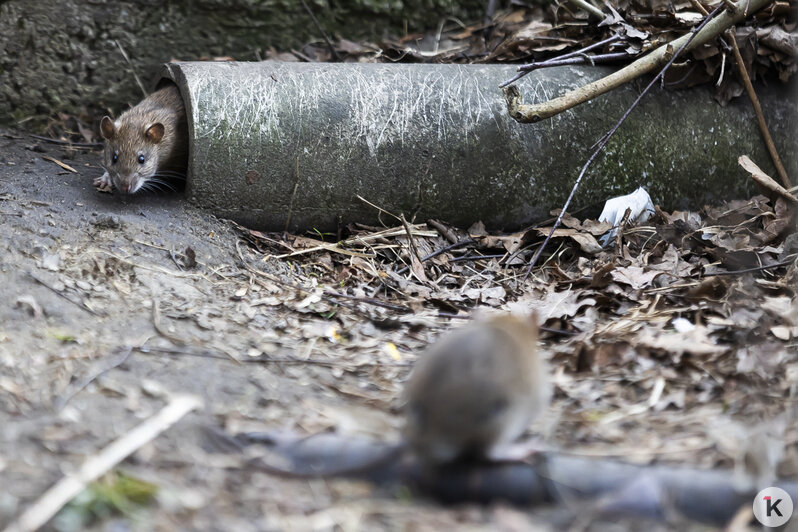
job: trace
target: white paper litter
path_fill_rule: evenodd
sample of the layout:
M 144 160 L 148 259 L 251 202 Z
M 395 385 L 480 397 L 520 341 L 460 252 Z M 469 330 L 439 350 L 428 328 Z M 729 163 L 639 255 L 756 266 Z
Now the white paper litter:
M 613 198 L 607 200 L 603 209 L 599 217 L 599 222 L 606 222 L 613 225 L 613 229 L 609 231 L 600 238 L 602 246 L 606 246 L 615 236 L 617 228 L 621 221 L 627 208 L 631 209 L 630 215 L 628 223 L 647 221 L 654 214 L 654 205 L 648 193 L 643 187 L 639 187 L 636 191 L 630 194 Z

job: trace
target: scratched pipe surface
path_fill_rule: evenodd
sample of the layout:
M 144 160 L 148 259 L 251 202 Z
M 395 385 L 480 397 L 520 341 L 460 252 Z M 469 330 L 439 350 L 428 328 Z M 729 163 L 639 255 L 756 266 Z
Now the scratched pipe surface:
M 379 212 L 358 199 L 358 195 L 390 212 L 423 221 L 432 216 L 465 227 L 481 219 L 489 228 L 512 229 L 547 216 L 549 210 L 561 205 L 594 143 L 614 124 L 638 93 L 632 84 L 542 123 L 521 125 L 508 116 L 499 83 L 515 74 L 514 66 L 477 65 L 250 63 L 184 62 L 165 65 L 161 79 L 176 82 L 186 103 L 189 121 L 190 159 L 186 194 L 189 200 L 221 217 L 233 219 L 254 228 L 270 230 L 333 230 L 343 222 L 379 223 Z M 747 154 L 767 171 L 772 171 L 748 101 L 742 98 L 724 108 L 714 103 L 707 90 L 671 91 L 655 89 L 630 117 L 590 172 L 577 197 L 577 207 L 646 186 L 655 202 L 667 208 L 695 206 L 721 198 L 748 197 L 755 192 L 747 175 L 735 163 L 739 155 Z M 797 173 L 794 134 L 798 105 L 787 88 L 773 87 L 759 91 L 782 157 L 794 180 Z M 539 102 L 609 73 L 607 69 L 556 68 L 536 71 L 519 83 L 526 102 Z M 383 214 L 383 223 L 397 223 Z

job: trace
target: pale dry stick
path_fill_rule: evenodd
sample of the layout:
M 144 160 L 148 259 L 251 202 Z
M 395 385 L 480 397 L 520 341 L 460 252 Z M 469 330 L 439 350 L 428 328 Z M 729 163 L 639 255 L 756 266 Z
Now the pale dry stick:
M 412 366 L 412 363 L 390 362 L 383 361 L 371 362 L 351 362 L 339 360 L 330 360 L 314 358 L 303 359 L 284 357 L 273 357 L 269 356 L 268 358 L 249 358 L 242 360 L 243 363 L 250 364 L 280 364 L 303 365 L 316 365 L 336 368 L 381 367 L 385 366 L 398 367 L 405 367 Z M 215 350 L 200 350 L 189 347 L 181 348 L 171 348 L 149 347 L 143 348 L 138 348 L 138 351 L 146 355 L 154 353 L 165 354 L 180 356 L 189 356 L 201 358 L 206 358 L 218 360 L 228 360 L 228 357 Z
M 43 155 L 41 158 L 55 164 L 61 168 L 68 171 L 72 173 L 79 173 L 73 167 L 54 158 L 50 156 Z
M 741 155 L 738 159 L 738 164 L 745 170 L 749 172 L 753 180 L 759 185 L 769 191 L 780 196 L 785 199 L 793 203 L 798 203 L 796 196 L 780 185 L 767 174 L 760 169 L 747 155 Z
M 598 143 L 597 147 L 582 168 L 574 185 L 552 228 L 542 244 L 535 253 L 521 283 L 525 283 L 542 252 L 561 223 L 562 218 L 571 202 L 580 183 L 587 169 L 633 110 L 656 82 L 661 78 L 670 66 L 683 51 L 690 45 L 692 37 L 699 35 L 720 10 L 723 4 L 719 4 L 702 22 L 694 31 L 689 34 L 689 38 L 682 43 L 680 48 L 674 53 L 666 64 L 639 95 L 616 124 Z
M 599 421 L 599 425 L 611 424 L 631 416 L 639 415 L 647 412 L 655 406 L 660 400 L 666 384 L 664 377 L 658 377 L 654 383 L 651 394 L 646 402 L 633 405 L 622 411 L 616 411 L 605 416 Z
M 715 38 L 728 28 L 745 19 L 744 8 L 748 0 L 741 0 L 736 3 L 734 12 L 725 12 L 716 17 L 712 17 L 711 22 L 707 23 L 707 18 L 699 25 L 699 29 L 663 45 L 627 66 L 605 77 L 576 89 L 554 99 L 539 104 L 527 105 L 523 104 L 519 89 L 515 86 L 505 88 L 504 92 L 509 115 L 520 123 L 534 123 L 553 116 L 612 90 L 652 70 L 666 62 L 670 65 L 674 50 L 689 51 Z M 750 0 L 751 12 L 756 12 L 775 0 Z M 718 7 L 726 7 L 721 3 Z
M 119 49 L 123 57 L 128 64 L 130 68 L 132 74 L 138 85 L 142 91 L 144 97 L 148 97 L 148 93 L 144 86 L 135 69 L 129 57 L 124 49 L 118 41 L 115 38 L 113 41 Z
M 731 47 L 734 54 L 734 61 L 737 66 L 737 72 L 743 81 L 743 84 L 753 107 L 757 122 L 769 154 L 784 186 L 791 188 L 790 180 L 780 158 L 769 129 L 760 103 L 744 62 L 743 57 L 740 53 L 740 48 L 737 44 L 737 37 L 734 33 L 734 28 L 728 28 L 727 34 L 731 43 Z M 697 0 L 690 0 L 690 3 L 697 9 L 706 16 L 707 12 L 706 8 Z M 720 86 L 726 64 L 726 54 L 723 54 L 723 61 L 721 64 L 720 74 L 717 85 Z M 724 0 L 726 3 L 730 0 Z
M 738 72 L 742 80 L 755 112 L 760 130 L 771 158 L 782 182 L 787 189 L 792 186 L 769 131 L 762 109 L 741 55 L 733 29 L 730 29 L 728 33 L 733 51 Z
M 113 442 L 96 455 L 88 459 L 76 473 L 64 477 L 47 491 L 21 515 L 4 530 L 4 532 L 26 532 L 36 530 L 44 525 L 65 505 L 83 490 L 87 485 L 106 473 L 134 452 L 152 440 L 191 411 L 202 407 L 202 401 L 198 397 L 187 395 L 180 395 L 173 398 L 171 402 L 159 412 Z
M 401 221 L 400 217 L 386 210 L 367 200 L 358 194 L 356 197 L 368 205 L 376 209 L 381 213 L 384 213 L 396 219 L 397 220 Z
M 605 19 L 607 15 L 598 8 L 589 3 L 584 0 L 570 0 L 573 4 L 593 15 L 595 17 L 601 20 Z

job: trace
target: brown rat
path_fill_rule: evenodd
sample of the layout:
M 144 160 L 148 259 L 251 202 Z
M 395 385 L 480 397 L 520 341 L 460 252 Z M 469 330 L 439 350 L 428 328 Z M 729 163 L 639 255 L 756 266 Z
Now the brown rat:
M 100 127 L 102 135 L 106 141 L 102 164 L 107 172 L 95 180 L 94 185 L 102 190 L 110 190 L 111 186 L 123 193 L 132 194 L 142 189 L 153 189 L 163 186 L 171 187 L 170 181 L 185 178 L 188 152 L 188 130 L 184 103 L 176 86 L 168 85 L 149 95 L 137 105 L 121 114 L 115 121 L 106 115 L 102 120 Z
M 550 378 L 546 362 L 537 351 L 538 326 L 534 317 L 526 318 L 505 314 L 477 321 L 446 335 L 430 347 L 419 359 L 406 385 L 406 423 L 404 436 L 409 447 L 418 457 L 429 465 L 442 465 L 463 458 L 481 459 L 500 458 L 503 450 L 525 431 L 530 422 L 548 406 L 551 394 Z
M 546 409 L 550 401 L 551 387 L 547 363 L 537 350 L 538 327 L 535 316 L 522 318 L 508 313 L 477 320 L 442 337 L 421 354 L 405 386 L 405 428 L 402 440 L 375 457 L 371 456 L 359 464 L 340 466 L 335 462 L 316 464 L 308 470 L 283 469 L 256 458 L 252 463 L 254 467 L 272 474 L 293 478 L 348 476 L 369 478 L 406 457 L 419 459 L 424 472 L 436 473 L 439 467 L 459 461 L 508 459 L 509 445 L 524 432 L 533 419 Z

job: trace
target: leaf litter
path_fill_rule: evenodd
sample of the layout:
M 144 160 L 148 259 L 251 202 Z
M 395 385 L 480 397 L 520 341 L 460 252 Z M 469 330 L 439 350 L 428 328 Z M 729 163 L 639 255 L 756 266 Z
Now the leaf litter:
M 536 311 L 542 330 L 543 343 L 550 355 L 559 399 L 542 431 L 552 441 L 577 452 L 621 457 L 636 461 L 687 460 L 706 466 L 735 466 L 747 451 L 744 442 L 715 447 L 723 426 L 786 416 L 798 379 L 798 300 L 798 247 L 794 236 L 795 210 L 782 196 L 771 199 L 761 195 L 692 211 L 663 212 L 659 207 L 645 224 L 623 226 L 603 249 L 596 240 L 613 226 L 566 213 L 563 224 L 527 283 L 522 284 L 525 266 L 549 230 L 553 219 L 511 234 L 489 233 L 480 222 L 465 230 L 434 220 L 374 228 L 354 223 L 346 227 L 341 240 L 254 231 L 234 225 L 247 243 L 253 270 L 278 263 L 283 273 L 269 279 L 275 293 L 269 303 L 333 321 L 340 327 L 336 332 L 348 355 L 336 361 L 352 371 L 368 367 L 375 386 L 358 394 L 368 403 L 398 406 L 390 396 L 401 389 L 391 378 L 401 374 L 420 347 L 445 328 L 457 325 L 475 313 L 489 311 Z M 792 421 L 779 441 L 792 450 L 779 455 L 780 474 L 798 474 L 798 428 Z M 642 430 L 644 441 L 628 441 L 630 423 Z M 660 425 L 656 431 L 644 430 L 650 424 Z

